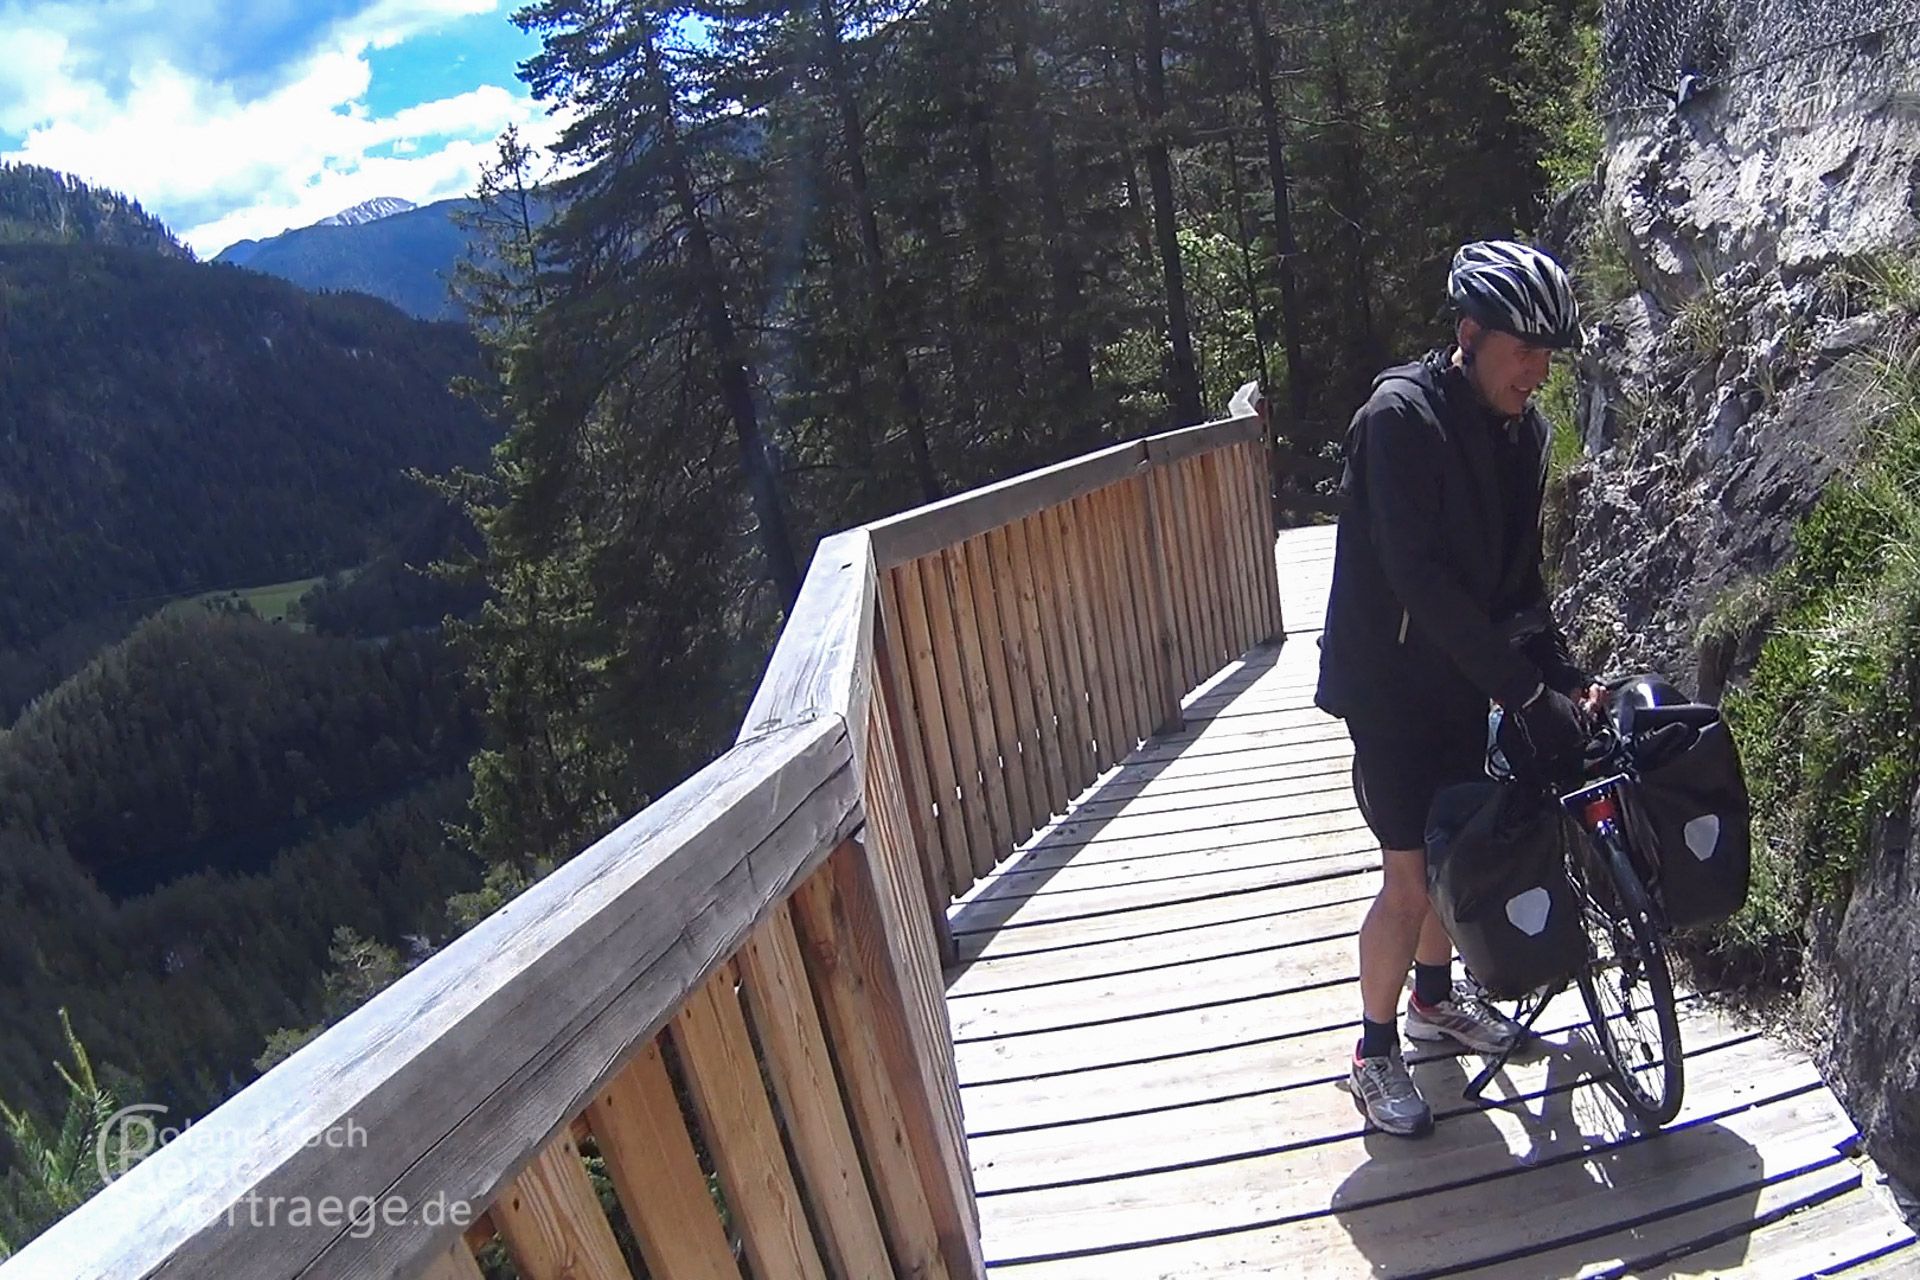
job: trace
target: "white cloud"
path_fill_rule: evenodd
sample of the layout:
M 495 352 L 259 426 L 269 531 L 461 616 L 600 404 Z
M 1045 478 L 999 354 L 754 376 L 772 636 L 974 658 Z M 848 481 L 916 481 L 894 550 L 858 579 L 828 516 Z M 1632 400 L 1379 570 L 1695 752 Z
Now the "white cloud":
M 552 141 L 560 126 L 521 90 L 492 84 L 378 117 L 363 103 L 372 77 L 367 55 L 452 19 L 494 9 L 498 0 L 377 0 L 372 6 L 336 22 L 310 51 L 287 66 L 277 86 L 248 96 L 223 79 L 182 70 L 177 52 L 157 46 L 113 75 L 88 53 L 91 33 L 70 7 L 44 5 L 23 16 L 0 9 L 0 24 L 20 16 L 21 26 L 6 31 L 7 56 L 0 59 L 0 130 L 23 138 L 6 159 L 46 165 L 128 193 L 167 220 L 203 258 L 240 238 L 256 238 L 306 224 L 373 196 L 397 196 L 423 203 L 469 192 L 499 133 L 511 123 L 537 146 Z M 175 0 L 180 8 L 200 8 L 196 0 Z

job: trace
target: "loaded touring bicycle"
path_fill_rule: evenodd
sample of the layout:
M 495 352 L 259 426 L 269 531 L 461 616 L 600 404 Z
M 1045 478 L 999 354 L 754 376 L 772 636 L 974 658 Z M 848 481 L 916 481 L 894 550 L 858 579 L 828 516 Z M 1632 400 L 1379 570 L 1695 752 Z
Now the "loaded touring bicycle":
M 1655 1127 L 1674 1119 L 1683 1100 L 1684 1066 L 1667 944 L 1671 932 L 1723 921 L 1745 902 L 1750 862 L 1749 801 L 1733 742 L 1718 707 L 1690 702 L 1661 677 L 1645 675 L 1608 683 L 1612 697 L 1573 776 L 1543 777 L 1502 749 L 1497 711 L 1490 724 L 1489 779 L 1443 789 L 1433 803 L 1427 835 L 1428 873 L 1433 900 L 1469 972 L 1490 999 L 1514 1001 L 1513 1019 L 1528 1032 L 1484 1066 L 1465 1091 L 1477 1101 L 1551 1001 L 1571 984 L 1579 986 L 1612 1082 L 1633 1114 Z

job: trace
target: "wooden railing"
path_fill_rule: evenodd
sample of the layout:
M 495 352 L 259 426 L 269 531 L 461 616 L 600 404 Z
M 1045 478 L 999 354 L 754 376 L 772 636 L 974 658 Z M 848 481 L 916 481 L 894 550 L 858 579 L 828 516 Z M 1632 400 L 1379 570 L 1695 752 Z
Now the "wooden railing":
M 939 956 L 948 904 L 1154 729 L 1178 724 L 1182 693 L 1280 627 L 1262 427 L 1243 391 L 1233 418 L 1116 447 L 823 540 L 734 747 L 167 1144 L 0 1268 L 0 1277 L 417 1277 L 472 1280 L 496 1240 L 524 1280 L 630 1278 L 629 1243 L 651 1280 L 738 1280 L 742 1254 L 757 1278 L 979 1277 L 984 1272 Z

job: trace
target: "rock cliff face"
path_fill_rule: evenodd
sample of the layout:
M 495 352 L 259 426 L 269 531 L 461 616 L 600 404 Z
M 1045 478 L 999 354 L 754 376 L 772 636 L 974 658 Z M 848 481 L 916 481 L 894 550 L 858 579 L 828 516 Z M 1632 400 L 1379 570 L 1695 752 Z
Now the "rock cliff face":
M 1920 249 L 1920 27 L 1907 23 L 1799 52 L 1771 67 L 1693 85 L 1677 66 L 1672 100 L 1637 105 L 1609 118 L 1605 156 L 1596 182 L 1556 212 L 1557 236 L 1572 253 L 1590 297 L 1590 342 L 1581 358 L 1578 418 L 1589 460 L 1567 477 L 1557 569 L 1560 611 L 1578 650 L 1597 669 L 1661 669 L 1710 700 L 1754 658 L 1766 623 L 1743 606 L 1739 588 L 1778 567 L 1792 551 L 1792 527 L 1855 454 L 1868 419 L 1872 357 L 1901 320 L 1871 309 L 1855 274 L 1863 257 Z M 1803 1003 L 1829 1075 L 1882 1164 L 1911 1185 L 1920 1185 L 1920 1053 L 1911 1029 L 1920 1024 L 1920 868 L 1903 823 L 1860 879 L 1850 903 L 1813 923 Z M 1701 621 L 1719 606 L 1724 639 L 1700 646 Z

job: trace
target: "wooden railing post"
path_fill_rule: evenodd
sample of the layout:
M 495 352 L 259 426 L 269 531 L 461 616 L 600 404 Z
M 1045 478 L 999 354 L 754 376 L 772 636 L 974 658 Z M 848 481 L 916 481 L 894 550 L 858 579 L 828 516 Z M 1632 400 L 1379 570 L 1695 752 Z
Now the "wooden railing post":
M 1151 578 L 1149 589 L 1152 608 L 1155 657 L 1160 669 L 1158 719 L 1157 732 L 1163 734 L 1178 732 L 1185 727 L 1181 698 L 1184 689 L 1175 634 L 1174 600 L 1166 557 L 1159 497 L 1160 487 L 1155 483 L 1151 463 L 1142 460 L 1145 558 Z

